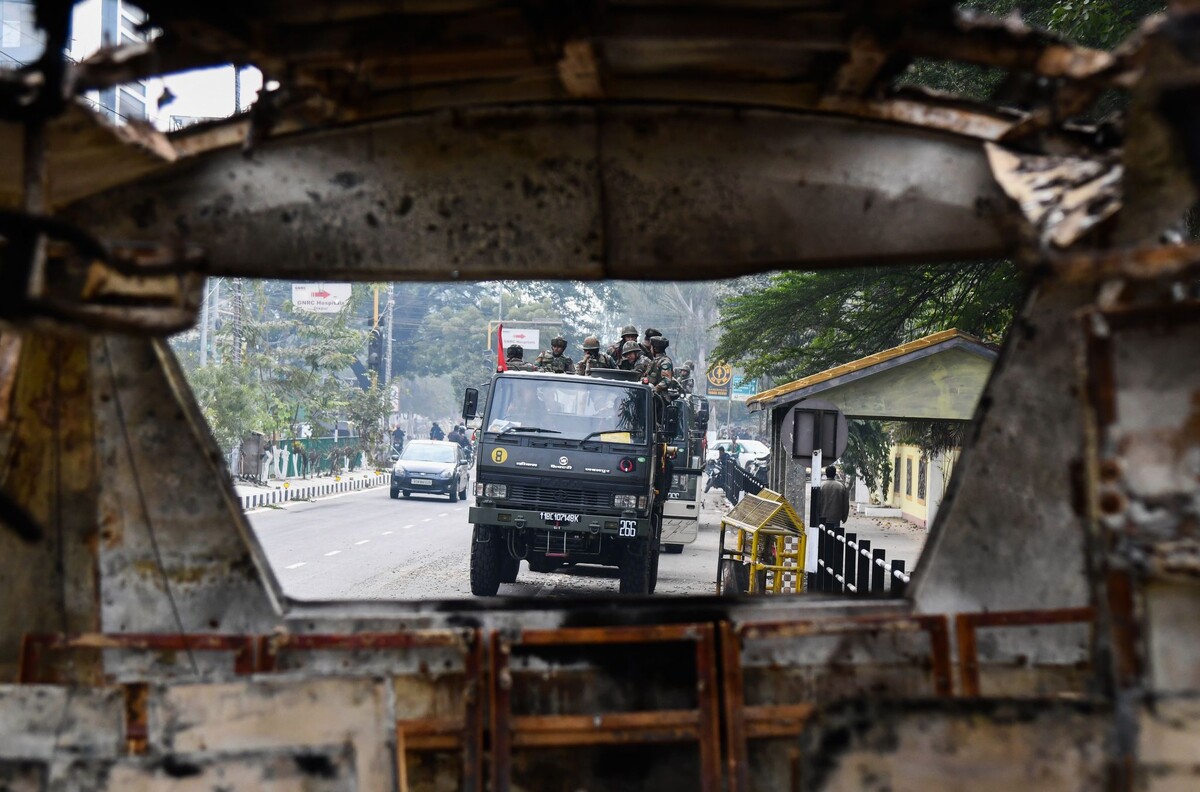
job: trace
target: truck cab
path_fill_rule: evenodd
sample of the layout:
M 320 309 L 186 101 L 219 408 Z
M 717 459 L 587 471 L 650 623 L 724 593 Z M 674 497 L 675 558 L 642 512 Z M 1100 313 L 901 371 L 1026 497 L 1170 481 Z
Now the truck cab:
M 476 596 L 495 596 L 501 583 L 515 582 L 523 559 L 533 572 L 549 572 L 569 562 L 619 567 L 621 594 L 652 594 L 656 581 L 664 506 L 671 481 L 674 447 L 667 444 L 677 427 L 679 408 L 625 372 L 608 370 L 589 376 L 509 371 L 495 374 L 480 411 L 477 390 L 468 388 L 462 412 L 466 420 L 482 415 L 478 446 L 474 504 L 468 514 L 473 527 L 471 555 L 471 590 Z

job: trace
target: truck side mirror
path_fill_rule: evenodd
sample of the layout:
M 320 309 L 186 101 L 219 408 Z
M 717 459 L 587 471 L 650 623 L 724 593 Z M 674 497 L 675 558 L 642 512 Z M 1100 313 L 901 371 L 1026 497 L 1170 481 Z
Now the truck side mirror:
M 465 391 L 462 412 L 463 419 L 469 421 L 476 417 L 477 412 L 479 392 L 477 388 L 466 388 Z

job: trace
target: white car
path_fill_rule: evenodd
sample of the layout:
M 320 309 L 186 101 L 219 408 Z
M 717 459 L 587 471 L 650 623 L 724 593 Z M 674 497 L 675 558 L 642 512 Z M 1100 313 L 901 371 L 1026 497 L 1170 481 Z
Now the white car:
M 741 445 L 742 450 L 737 456 L 736 461 L 739 467 L 745 469 L 748 462 L 761 460 L 767 462 L 770 452 L 769 447 L 757 440 L 739 439 L 737 443 Z M 724 448 L 728 453 L 734 442 L 727 439 L 717 441 L 709 445 L 706 460 L 716 460 L 718 456 L 718 448 Z

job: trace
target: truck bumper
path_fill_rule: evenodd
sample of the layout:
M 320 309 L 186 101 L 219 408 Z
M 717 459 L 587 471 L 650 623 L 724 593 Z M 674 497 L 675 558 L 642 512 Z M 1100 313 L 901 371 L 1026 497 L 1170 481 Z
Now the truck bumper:
M 488 505 L 469 508 L 469 520 L 472 524 L 519 528 L 529 528 L 541 531 L 565 531 L 589 534 L 601 534 L 619 538 L 648 537 L 651 531 L 651 521 L 648 516 L 618 515 L 599 515 L 583 513 L 546 511 L 510 508 Z

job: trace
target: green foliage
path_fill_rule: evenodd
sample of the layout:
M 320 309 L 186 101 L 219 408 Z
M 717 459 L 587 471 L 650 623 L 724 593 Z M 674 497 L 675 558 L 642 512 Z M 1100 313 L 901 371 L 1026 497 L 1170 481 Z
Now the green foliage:
M 776 273 L 765 288 L 747 290 L 724 301 L 720 336 L 713 358 L 743 363 L 749 376 L 765 375 L 784 380 L 803 377 L 952 327 L 991 340 L 999 340 L 1007 327 L 1024 286 L 1010 262 L 992 261 L 966 264 Z
M 225 450 L 233 448 L 252 430 L 261 431 L 270 421 L 271 397 L 262 385 L 253 369 L 247 366 L 207 366 L 190 371 L 189 381 L 197 401 L 219 446 Z
M 890 450 L 891 442 L 888 431 L 881 422 L 849 419 L 847 448 L 842 458 L 843 466 L 848 477 L 855 480 L 860 474 L 869 490 L 873 491 L 877 488 L 885 492 L 889 489 L 891 477 Z

